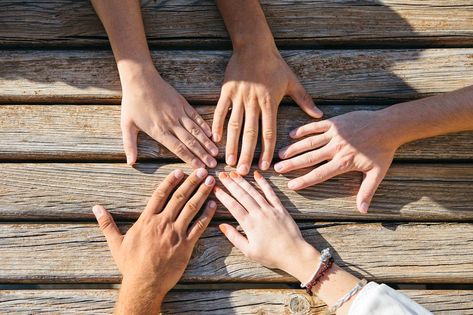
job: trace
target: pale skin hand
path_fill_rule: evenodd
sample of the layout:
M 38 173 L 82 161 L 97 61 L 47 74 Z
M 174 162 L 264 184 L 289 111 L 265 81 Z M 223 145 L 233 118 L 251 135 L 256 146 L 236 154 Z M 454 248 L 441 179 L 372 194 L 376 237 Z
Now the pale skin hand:
M 212 190 L 216 181 L 212 176 L 208 176 L 206 169 L 197 169 L 181 184 L 185 176 L 181 170 L 172 171 L 155 191 L 136 223 L 123 236 L 117 227 L 110 213 L 100 206 L 94 206 L 93 211 L 104 234 L 115 262 L 123 277 L 115 314 L 155 314 L 159 313 L 162 301 L 169 290 L 174 287 L 182 275 L 189 261 L 195 244 L 208 225 L 216 210 L 216 205 L 215 201 L 209 201 L 201 215 L 192 222 Z
M 304 240 L 298 226 L 284 207 L 269 184 L 259 173 L 255 172 L 254 178 L 263 192 L 264 196 L 259 193 L 253 186 L 235 172 L 231 172 L 230 176 L 226 173 L 220 173 L 219 178 L 230 194 L 216 186 L 214 190 L 216 196 L 235 218 L 245 233 L 245 237 L 234 226 L 227 224 L 218 225 L 220 229 L 234 246 L 240 250 L 245 256 L 267 267 L 280 269 L 290 274 L 303 283 L 309 282 L 320 259 L 320 253 Z M 358 279 L 334 265 L 324 277 L 321 283 L 314 287 L 313 292 L 330 306 L 356 285 Z M 337 310 L 337 314 L 347 314 L 354 297 Z
M 178 92 L 161 78 L 153 63 L 146 40 L 141 14 L 140 3 L 136 0 L 126 0 L 118 2 L 111 0 L 91 0 L 93 5 L 107 32 L 117 64 L 122 88 L 122 108 L 121 125 L 124 148 L 128 164 L 133 165 L 138 158 L 137 141 L 138 132 L 142 131 L 161 143 L 177 156 L 194 168 L 205 167 L 215 167 L 217 163 L 214 158 L 218 153 L 217 147 L 210 139 L 212 134 L 209 126 L 195 110 Z
M 275 164 L 274 168 L 277 172 L 284 173 L 294 170 L 312 166 L 328 160 L 328 162 L 315 168 L 307 174 L 289 181 L 288 188 L 297 190 L 320 183 L 340 174 L 351 171 L 358 171 L 363 173 L 364 177 L 357 195 L 357 208 L 362 213 L 367 213 L 372 199 L 379 185 L 383 179 L 393 159 L 394 154 L 398 147 L 406 143 L 416 140 L 453 132 L 473 130 L 473 87 L 468 87 L 450 93 L 399 104 L 377 111 L 361 111 L 349 113 L 323 121 L 311 123 L 291 131 L 290 138 L 299 139 L 306 137 L 280 150 L 279 155 L 284 161 Z
M 233 166 L 237 165 L 237 173 L 244 175 L 248 174 L 251 166 L 258 138 L 260 132 L 262 140 L 262 148 L 259 163 L 260 169 L 267 170 L 271 163 L 275 148 L 277 133 L 276 119 L 279 105 L 284 96 L 289 95 L 309 115 L 315 118 L 321 117 L 322 113 L 314 104 L 310 95 L 306 92 L 293 72 L 279 54 L 261 8 L 257 0 L 236 1 L 232 0 L 222 0 L 217 3 L 233 42 L 233 54 L 228 64 L 219 100 L 215 112 L 212 128 L 213 140 L 218 143 L 222 138 L 225 119 L 230 108 L 232 109 L 228 123 L 226 149 L 226 164 Z M 242 132 L 242 139 L 241 153 L 237 163 L 239 139 Z M 261 119 L 261 128 L 258 126 Z
M 137 156 L 137 135 L 139 130 L 143 131 L 162 144 L 188 164 L 195 168 L 207 166 L 212 168 L 218 165 L 214 157 L 218 154 L 218 148 L 209 138 L 211 134 L 210 127 L 176 90 L 161 78 L 154 67 L 149 67 L 144 73 L 134 76 L 132 80 L 124 79 L 122 105 L 121 123 L 125 150 L 129 164 L 135 163 Z
M 305 138 L 278 151 L 280 158 L 285 160 L 275 164 L 274 169 L 280 173 L 286 173 L 294 170 L 313 166 L 327 160 L 327 163 L 317 167 L 303 176 L 290 180 L 288 184 L 289 189 L 298 190 L 320 183 L 340 174 L 351 171 L 358 171 L 363 173 L 364 177 L 357 195 L 357 206 L 360 212 L 366 213 L 377 188 L 383 179 L 393 159 L 394 154 L 399 144 L 391 141 L 389 134 L 384 133 L 385 129 L 380 120 L 376 120 L 377 112 L 359 111 L 361 112 L 353 112 L 323 121 L 310 123 L 294 130 L 290 133 L 291 138 L 296 139 Z

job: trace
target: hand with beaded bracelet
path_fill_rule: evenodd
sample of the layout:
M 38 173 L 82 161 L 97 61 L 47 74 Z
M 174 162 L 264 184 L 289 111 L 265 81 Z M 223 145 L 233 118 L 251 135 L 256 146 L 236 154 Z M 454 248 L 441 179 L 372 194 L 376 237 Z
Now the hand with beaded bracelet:
M 225 223 L 219 225 L 220 229 L 234 246 L 240 250 L 245 256 L 267 267 L 281 269 L 299 280 L 311 295 L 315 294 L 329 306 L 332 313 L 341 314 L 394 314 L 390 310 L 404 309 L 402 303 L 409 303 L 409 310 L 416 309 L 413 313 L 408 311 L 403 314 L 430 314 L 428 311 L 406 297 L 383 285 L 393 292 L 385 294 L 390 300 L 391 305 L 397 303 L 396 299 L 392 299 L 393 293 L 402 297 L 400 302 L 394 308 L 385 306 L 383 312 L 359 312 L 359 304 L 355 313 L 350 308 L 366 282 L 357 278 L 334 264 L 332 256 L 328 250 L 324 250 L 322 255 L 311 245 L 305 241 L 298 226 L 282 204 L 270 185 L 259 172 L 254 172 L 254 179 L 263 193 L 262 194 L 246 180 L 235 172 L 228 173 L 222 172 L 218 177 L 229 193 L 215 185 L 214 190 L 216 196 L 235 218 L 245 234 L 240 233 L 234 226 Z M 374 283 L 369 283 L 370 288 L 378 285 Z M 371 295 L 371 300 L 376 301 L 376 296 Z

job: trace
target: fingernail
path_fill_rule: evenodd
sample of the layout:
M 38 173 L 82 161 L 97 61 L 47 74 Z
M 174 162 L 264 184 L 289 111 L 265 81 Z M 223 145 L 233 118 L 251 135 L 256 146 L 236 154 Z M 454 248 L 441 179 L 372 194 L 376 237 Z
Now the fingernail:
M 176 179 L 181 179 L 184 175 L 183 171 L 179 169 L 177 169 L 173 171 L 173 174 Z
M 254 173 L 255 180 L 256 179 L 262 179 L 263 177 L 259 172 L 255 170 Z
M 289 136 L 293 138 L 296 136 L 297 133 L 295 128 L 294 130 L 290 131 Z
M 368 203 L 364 202 L 363 201 L 360 205 L 360 209 L 361 213 L 366 213 L 364 214 L 368 213 L 369 206 Z
M 223 180 L 228 178 L 228 174 L 227 176 L 226 172 L 222 172 L 220 174 L 219 172 L 219 177 L 222 181 Z
M 220 226 L 219 224 L 219 229 L 224 235 L 226 233 L 227 229 L 225 225 L 221 224 Z
M 238 165 L 237 172 L 241 175 L 245 175 L 247 174 L 249 170 L 247 166 L 245 165 L 240 165 L 239 167 Z
M 214 176 L 208 176 L 205 180 L 205 185 L 210 186 L 212 186 L 215 182 L 214 178 L 212 177 Z
M 216 193 L 220 191 L 220 189 L 218 186 L 214 186 L 213 190 L 215 194 Z
M 263 160 L 260 164 L 260 169 L 263 170 L 267 170 L 269 168 L 269 164 L 268 162 Z
M 274 166 L 274 168 L 276 172 L 280 172 L 283 168 L 283 165 L 280 163 L 276 163 Z
M 208 207 L 212 209 L 216 207 L 216 202 L 212 200 L 210 200 L 207 205 L 208 205 Z
M 95 206 L 94 206 L 92 210 L 97 220 L 98 220 L 103 216 L 104 212 L 102 207 L 97 205 Z
M 213 156 L 217 156 L 219 152 L 218 148 L 215 147 L 211 149 L 211 153 Z
M 288 188 L 292 190 L 297 189 L 298 185 L 296 181 L 292 180 L 293 181 L 289 181 L 288 184 Z
M 278 154 L 281 159 L 284 159 L 286 154 L 287 149 L 286 148 L 282 148 L 284 149 L 279 150 Z
M 216 160 L 212 158 L 208 158 L 207 162 L 209 166 L 209 167 L 213 168 L 217 165 L 217 161 Z
M 323 113 L 318 107 L 314 105 L 314 110 L 318 115 L 322 116 L 323 114 Z
M 231 154 L 229 155 L 228 156 L 226 160 L 227 164 L 232 166 L 233 165 L 237 162 L 236 161 L 235 155 Z
M 202 168 L 199 168 L 196 172 L 197 177 L 200 178 L 204 178 L 207 174 L 207 173 L 206 169 Z
M 240 177 L 239 174 L 235 173 L 237 172 L 232 171 L 231 173 L 230 171 L 230 177 L 234 179 L 238 179 Z

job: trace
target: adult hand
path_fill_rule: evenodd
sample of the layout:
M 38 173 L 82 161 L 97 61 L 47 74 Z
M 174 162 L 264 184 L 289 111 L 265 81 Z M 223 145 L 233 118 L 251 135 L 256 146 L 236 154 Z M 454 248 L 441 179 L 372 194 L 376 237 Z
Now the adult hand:
M 195 168 L 207 166 L 213 168 L 217 163 L 214 158 L 218 153 L 218 147 L 210 140 L 211 134 L 211 129 L 192 106 L 171 86 L 162 79 L 152 64 L 143 69 L 130 71 L 122 77 L 122 85 L 123 93 L 121 113 L 121 124 L 124 148 L 127 158 L 127 163 L 131 165 L 135 163 L 137 158 L 137 137 L 139 129 L 161 143 L 177 156 L 190 165 Z
M 208 202 L 202 214 L 192 223 L 194 218 L 214 187 L 215 179 L 211 176 L 207 176 L 206 169 L 197 169 L 179 186 L 185 174 L 180 170 L 176 170 L 169 174 L 156 190 L 149 201 L 145 209 L 135 224 L 130 228 L 126 234 L 122 235 L 110 214 L 102 206 L 94 206 L 93 211 L 105 236 L 114 260 L 123 276 L 122 285 L 117 309 L 125 313 L 131 314 L 139 307 L 150 311 L 145 313 L 153 313 L 158 310 L 162 300 L 166 294 L 178 281 L 182 275 L 189 261 L 193 249 L 197 241 L 209 223 L 216 210 L 216 204 L 213 200 Z
M 231 106 L 231 114 L 228 124 L 226 148 L 226 164 L 233 166 L 237 163 L 237 158 L 240 134 L 244 118 L 241 154 L 238 163 L 237 172 L 242 175 L 248 174 L 251 166 L 258 137 L 260 115 L 262 124 L 262 149 L 259 164 L 260 169 L 264 170 L 268 169 L 273 157 L 277 133 L 276 121 L 279 104 L 285 95 L 290 95 L 301 108 L 311 117 L 318 118 L 322 116 L 322 112 L 315 106 L 310 96 L 305 90 L 289 67 L 280 55 L 276 48 L 258 48 L 251 46 L 235 50 L 228 64 L 220 97 L 215 112 L 212 128 L 213 140 L 218 143 L 222 137 L 225 118 Z
M 362 213 L 367 213 L 371 200 L 384 177 L 393 159 L 394 153 L 401 143 L 395 138 L 388 128 L 402 128 L 398 126 L 390 126 L 381 111 L 358 111 L 345 114 L 323 121 L 309 123 L 290 132 L 290 138 L 297 139 L 308 136 L 278 151 L 280 158 L 285 160 L 275 164 L 274 169 L 280 173 L 286 173 L 293 170 L 309 167 L 328 160 L 328 162 L 315 168 L 307 174 L 289 181 L 288 185 L 289 189 L 298 190 L 320 183 L 340 174 L 352 171 L 358 171 L 363 173 L 364 177 L 357 195 L 357 208 Z
M 219 225 L 220 229 L 234 246 L 238 248 L 245 256 L 269 268 L 277 268 L 283 270 L 297 278 L 304 283 L 308 281 L 319 258 L 319 253 L 309 244 L 303 238 L 297 225 L 280 201 L 267 181 L 256 171 L 254 177 L 264 194 L 264 197 L 249 183 L 235 172 L 231 172 L 229 177 L 226 173 L 220 173 L 219 178 L 230 193 L 230 195 L 216 186 L 214 190 L 216 196 L 235 218 L 245 233 L 246 237 L 241 234 L 236 228 L 228 224 Z

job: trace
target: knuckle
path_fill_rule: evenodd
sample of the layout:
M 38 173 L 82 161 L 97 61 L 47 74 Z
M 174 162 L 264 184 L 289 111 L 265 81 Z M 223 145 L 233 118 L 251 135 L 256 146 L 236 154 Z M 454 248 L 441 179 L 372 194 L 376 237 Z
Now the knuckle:
M 178 202 L 184 201 L 186 198 L 185 194 L 181 191 L 177 191 L 174 195 L 174 199 Z
M 190 130 L 190 132 L 193 136 L 197 136 L 199 135 L 201 130 L 198 127 L 194 126 L 191 128 L 190 128 L 189 132 Z
M 183 155 L 187 153 L 187 148 L 183 145 L 185 144 L 180 143 L 178 144 L 174 147 L 174 149 L 177 155 Z
M 234 131 L 236 131 L 240 130 L 240 123 L 238 121 L 234 120 L 230 120 L 228 124 L 228 128 Z
M 195 211 L 196 213 L 199 209 L 199 208 L 196 203 L 192 202 L 189 202 L 187 205 L 188 210 L 194 213 Z
M 111 227 L 113 223 L 112 219 L 111 218 L 107 216 L 108 217 L 104 217 L 99 223 L 99 226 L 102 231 L 104 231 Z
M 162 199 L 166 198 L 166 194 L 165 191 L 164 191 L 160 188 L 155 191 L 154 196 L 155 198 Z
M 196 226 L 199 231 L 201 231 L 205 230 L 206 226 L 206 224 L 205 220 L 201 219 L 200 219 L 196 221 Z
M 276 136 L 274 131 L 270 129 L 267 129 L 263 131 L 263 138 L 267 140 L 271 141 L 275 139 L 275 135 Z
M 257 130 L 253 128 L 246 128 L 245 131 L 245 136 L 253 138 L 256 138 L 257 136 Z
M 354 160 L 354 155 L 352 154 L 348 154 L 344 156 L 337 159 L 337 162 L 340 169 L 345 169 L 343 170 L 349 169 L 353 166 Z

